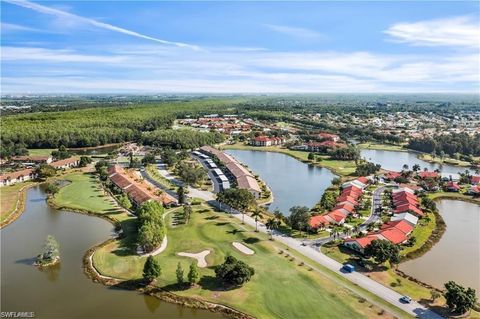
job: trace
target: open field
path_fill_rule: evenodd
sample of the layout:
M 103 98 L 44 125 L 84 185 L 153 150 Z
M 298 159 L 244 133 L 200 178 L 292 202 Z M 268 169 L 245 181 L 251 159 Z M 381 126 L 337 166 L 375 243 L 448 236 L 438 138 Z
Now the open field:
M 105 194 L 96 177 L 90 173 L 75 172 L 64 175 L 61 179 L 71 181 L 68 185 L 61 187 L 59 191 L 51 200 L 53 204 L 66 208 L 81 210 L 108 216 L 119 221 L 123 221 L 129 217 L 108 194 Z
M 266 151 L 282 153 L 288 155 L 297 159 L 301 161 L 322 167 L 328 168 L 334 173 L 338 175 L 344 176 L 353 175 L 355 171 L 356 167 L 354 161 L 346 161 L 332 160 L 327 156 L 317 156 L 317 158 L 321 158 L 321 161 L 312 161 L 308 160 L 308 156 L 309 152 L 292 150 L 284 148 L 278 146 L 258 147 L 254 146 L 246 145 L 242 143 L 237 143 L 232 145 L 222 145 L 223 150 L 224 149 L 251 150 L 258 151 Z
M 54 151 L 57 149 L 47 148 L 45 149 L 28 149 L 28 151 L 29 155 L 34 156 L 47 156 L 51 155 L 52 151 Z
M 406 152 L 409 151 L 409 150 L 400 145 L 387 144 L 383 144 L 371 142 L 365 142 L 367 143 L 362 143 L 355 145 L 359 148 L 377 150 L 397 151 L 402 151 Z
M 165 251 L 155 257 L 162 266 L 162 275 L 158 278 L 157 283 L 181 295 L 192 296 L 228 305 L 261 318 L 279 317 L 284 318 L 297 318 L 300 310 L 305 317 L 311 318 L 318 317 L 319 313 L 328 318 L 358 318 L 367 317 L 371 318 L 388 316 L 387 314 L 379 315 L 380 309 L 374 306 L 368 307 L 367 302 L 354 296 L 344 288 L 340 287 L 333 281 L 314 271 L 309 271 L 305 265 L 300 266 L 301 260 L 278 253 L 284 249 L 283 245 L 268 240 L 266 235 L 258 233 L 241 224 L 238 220 L 223 213 L 217 213 L 202 205 L 196 205 L 188 224 L 169 228 L 167 236 L 169 243 Z M 104 275 L 128 279 L 140 278 L 145 259 L 132 255 L 134 247 L 132 234 L 124 239 L 106 246 L 96 252 L 93 259 L 95 267 Z M 215 279 L 213 266 L 220 264 L 228 253 L 254 267 L 256 272 L 252 280 L 241 288 L 226 291 Z M 207 249 L 213 251 L 206 258 L 209 267 L 199 269 L 202 278 L 196 287 L 186 289 L 176 285 L 175 270 L 179 261 L 187 272 L 192 258 L 177 256 L 178 252 L 197 253 Z M 233 248 L 231 243 L 235 241 L 242 243 L 254 251 L 255 255 L 246 255 Z M 167 217 L 167 224 L 170 225 L 171 213 Z
M 23 205 L 18 201 L 20 200 L 25 201 L 25 196 L 24 192 L 19 191 L 25 187 L 27 187 L 33 183 L 31 182 L 23 182 L 25 183 L 20 183 L 9 186 L 4 186 L 0 188 L 0 222 L 3 222 L 6 218 L 12 214 L 17 206 L 17 201 L 19 206 Z

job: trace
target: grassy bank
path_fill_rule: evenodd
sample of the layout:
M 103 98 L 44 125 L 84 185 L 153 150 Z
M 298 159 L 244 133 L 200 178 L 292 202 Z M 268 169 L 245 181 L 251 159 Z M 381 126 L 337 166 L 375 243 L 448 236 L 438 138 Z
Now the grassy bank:
M 469 202 L 480 205 L 480 198 L 475 198 L 471 196 L 456 192 L 446 192 L 441 191 L 437 192 L 428 194 L 428 197 L 434 200 L 446 199 L 459 200 Z
M 154 165 L 147 165 L 146 167 L 146 171 L 149 177 L 156 181 L 166 189 L 173 190 L 171 191 L 176 191 L 177 187 L 169 180 L 163 176 L 159 173 L 157 167 Z
M 202 205 L 196 205 L 188 225 L 169 226 L 168 235 L 168 245 L 165 251 L 156 257 L 162 268 L 162 274 L 156 283 L 182 296 L 195 297 L 227 305 L 261 318 L 279 317 L 284 318 L 298 318 L 298 313 L 307 318 L 318 317 L 319 313 L 330 318 L 362 318 L 389 317 L 374 306 L 368 307 L 366 302 L 328 278 L 302 265 L 300 259 L 278 252 L 286 248 L 279 244 L 268 240 L 267 235 L 257 233 L 224 213 L 217 213 Z M 141 277 L 144 259 L 134 255 L 132 243 L 128 235 L 126 238 L 103 247 L 95 253 L 93 258 L 96 269 L 105 275 L 128 279 L 136 279 Z M 226 290 L 215 279 L 213 266 L 221 263 L 228 253 L 246 262 L 255 268 L 256 273 L 250 282 L 238 289 Z M 206 257 L 208 268 L 199 268 L 202 278 L 197 287 L 186 289 L 175 285 L 175 269 L 179 261 L 186 270 L 193 259 L 178 256 L 177 252 L 198 252 L 208 249 L 212 252 Z M 254 255 L 248 256 L 241 253 L 231 246 L 233 241 L 241 242 L 255 251 Z M 167 216 L 167 224 L 172 225 L 169 221 L 173 214 Z
M 4 186 L 0 188 L 0 224 L 4 227 L 12 221 L 16 219 L 14 215 L 19 215 L 23 210 L 25 204 L 26 196 L 26 190 L 35 183 L 29 181 L 25 182 L 16 184 L 9 186 Z
M 308 156 L 309 152 L 292 150 L 285 148 L 277 146 L 259 147 L 254 146 L 246 145 L 242 143 L 238 143 L 230 145 L 223 145 L 222 148 L 224 149 L 245 150 L 264 151 L 282 153 L 290 156 L 296 159 L 306 163 L 329 169 L 337 175 L 342 176 L 346 176 L 353 175 L 355 171 L 356 166 L 354 161 L 347 161 L 333 160 L 326 156 L 317 156 L 315 157 L 321 161 L 312 161 L 308 160 Z
M 399 151 L 408 152 L 408 150 L 404 148 L 404 147 L 400 145 L 388 144 L 384 144 L 369 142 L 365 143 L 363 143 L 357 144 L 357 147 L 363 149 L 381 150 L 392 151 Z
M 446 164 L 458 166 L 467 168 L 471 166 L 472 164 L 468 162 L 454 159 L 452 158 L 448 158 L 448 157 L 443 159 L 439 157 L 433 157 L 429 154 L 419 154 L 418 157 L 420 159 L 428 162 L 440 164 Z
M 104 215 L 108 217 L 121 222 L 130 218 L 124 210 L 120 208 L 112 197 L 105 193 L 97 178 L 93 174 L 80 172 L 76 172 L 68 173 L 60 178 L 71 182 L 68 185 L 61 187 L 58 193 L 50 199 L 53 205 L 69 209 L 84 211 L 100 215 Z

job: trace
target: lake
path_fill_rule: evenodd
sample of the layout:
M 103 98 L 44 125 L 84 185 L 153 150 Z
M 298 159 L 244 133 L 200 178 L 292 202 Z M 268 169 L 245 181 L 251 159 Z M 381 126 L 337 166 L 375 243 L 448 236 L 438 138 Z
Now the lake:
M 52 209 L 45 202 L 46 195 L 40 186 L 31 188 L 28 192 L 25 212 L 14 222 L 0 231 L 1 241 L 1 299 L 2 311 L 35 312 L 35 318 L 102 318 L 180 318 L 191 319 L 222 318 L 222 316 L 210 312 L 191 309 L 163 302 L 155 298 L 143 295 L 136 292 L 110 288 L 93 282 L 83 274 L 82 258 L 88 248 L 109 238 L 113 230 L 112 224 L 99 218 Z M 35 256 L 41 252 L 44 241 L 48 234 L 54 235 L 60 246 L 61 264 L 45 270 L 40 270 L 32 265 Z
M 401 171 L 404 164 L 408 165 L 410 170 L 416 164 L 420 165 L 422 172 L 425 167 L 430 171 L 438 169 L 445 174 L 452 174 L 452 176 L 456 176 L 458 172 L 462 172 L 469 168 L 450 165 L 442 165 L 434 163 L 430 163 L 422 160 L 417 157 L 418 153 L 412 152 L 390 151 L 380 150 L 360 149 L 361 157 L 376 164 L 380 164 L 384 170 Z
M 274 196 L 274 202 L 268 207 L 272 211 L 278 208 L 283 214 L 288 215 L 290 207 L 298 205 L 301 206 L 313 207 L 320 200 L 323 193 L 331 184 L 332 179 L 336 177 L 331 171 L 327 169 L 306 164 L 282 153 L 245 150 L 227 150 L 226 153 L 230 154 L 242 163 L 246 165 L 266 183 L 272 191 Z
M 399 269 L 423 282 L 430 284 L 438 288 L 443 288 L 443 284 L 450 280 L 452 280 L 462 285 L 474 288 L 477 292 L 477 296 L 480 296 L 480 238 L 479 234 L 480 224 L 480 206 L 475 204 L 461 201 L 451 200 L 441 200 L 437 202 L 437 207 L 447 226 L 446 231 L 438 243 L 429 251 L 424 255 L 416 259 L 401 264 Z

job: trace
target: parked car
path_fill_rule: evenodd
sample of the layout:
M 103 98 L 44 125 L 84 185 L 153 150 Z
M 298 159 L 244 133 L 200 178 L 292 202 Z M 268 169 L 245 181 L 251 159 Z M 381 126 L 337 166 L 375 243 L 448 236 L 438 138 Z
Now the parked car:
M 346 264 L 342 267 L 344 271 L 351 273 L 355 271 L 355 267 L 353 265 L 349 264 Z
M 406 296 L 402 296 L 400 299 L 401 302 L 406 303 L 411 303 L 412 299 L 408 296 L 404 295 Z

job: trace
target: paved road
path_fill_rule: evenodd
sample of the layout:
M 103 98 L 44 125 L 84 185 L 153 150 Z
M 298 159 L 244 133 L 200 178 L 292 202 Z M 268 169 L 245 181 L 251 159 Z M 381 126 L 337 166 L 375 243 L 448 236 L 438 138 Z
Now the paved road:
M 347 279 L 362 288 L 374 294 L 393 305 L 415 317 L 427 319 L 441 319 L 442 317 L 425 307 L 414 301 L 409 304 L 399 302 L 402 295 L 358 272 L 348 273 L 342 272 L 342 264 L 330 258 L 319 251 L 309 246 L 304 246 L 301 241 L 285 235 L 279 232 L 274 232 L 273 237 L 278 241 L 297 251 L 307 257 Z M 215 199 L 215 195 L 208 191 L 203 191 L 189 187 L 188 197 L 197 197 L 207 201 L 209 204 L 229 212 L 238 219 L 242 221 L 242 214 L 219 204 Z M 245 214 L 244 222 L 252 227 L 255 227 L 255 220 L 251 217 Z M 166 170 L 158 170 L 162 175 L 170 179 L 175 183 L 173 178 Z M 264 225 L 258 224 L 258 231 L 269 234 L 269 232 Z

